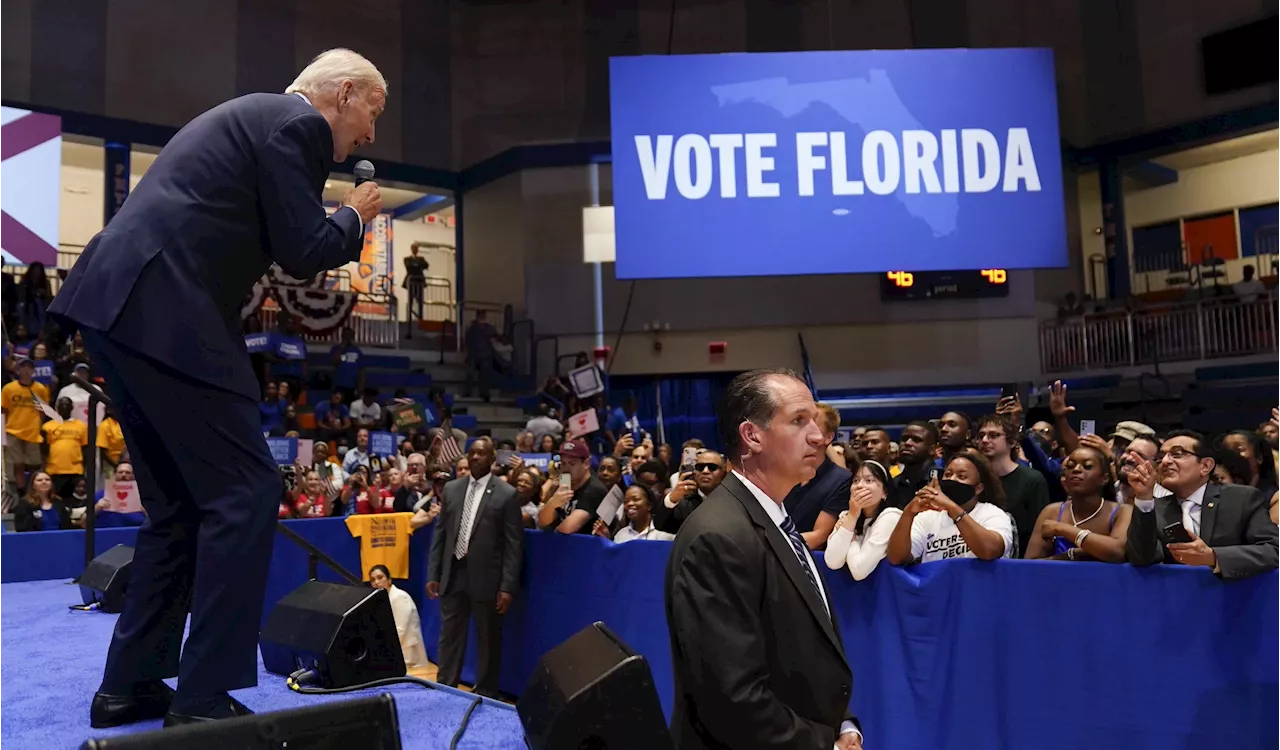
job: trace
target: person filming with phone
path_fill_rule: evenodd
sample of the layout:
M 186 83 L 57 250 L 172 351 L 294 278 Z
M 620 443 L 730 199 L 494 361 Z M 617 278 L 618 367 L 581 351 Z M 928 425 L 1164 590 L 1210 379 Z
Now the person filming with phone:
M 1215 464 L 1209 453 L 1209 446 L 1200 434 L 1185 429 L 1172 432 L 1164 441 L 1156 461 L 1139 463 L 1127 475 L 1134 492 L 1134 509 L 1125 544 L 1129 562 L 1136 567 L 1168 562 L 1207 567 L 1222 578 L 1237 579 L 1277 568 L 1277 526 L 1268 515 L 1267 498 L 1255 487 L 1235 485 L 1223 486 L 1210 482 Z M 1173 494 L 1163 498 L 1154 497 L 1157 481 Z
M 575 533 L 593 534 L 598 510 L 608 491 L 592 471 L 590 463 L 590 451 L 585 441 L 578 439 L 564 443 L 558 452 L 559 462 L 551 464 L 552 477 L 544 489 L 544 495 L 550 487 L 550 494 L 539 511 L 538 525 L 541 530 L 570 534 Z

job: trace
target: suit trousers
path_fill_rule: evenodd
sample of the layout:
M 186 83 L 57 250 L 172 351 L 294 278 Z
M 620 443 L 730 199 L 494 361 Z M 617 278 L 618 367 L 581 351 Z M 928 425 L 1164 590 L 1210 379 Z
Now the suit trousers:
M 437 682 L 453 687 L 458 684 L 467 646 L 469 622 L 474 617 L 478 642 L 478 660 L 475 693 L 491 697 L 497 695 L 502 643 L 501 630 L 501 617 L 496 610 L 496 595 L 477 598 L 471 594 L 466 583 L 466 561 L 453 559 L 450 574 L 450 584 L 440 598 L 441 625 Z
M 120 693 L 136 682 L 177 676 L 180 693 L 203 696 L 257 685 L 257 642 L 282 482 L 262 435 L 257 404 L 241 395 L 211 386 L 114 342 L 101 333 L 84 328 L 83 336 L 120 422 L 147 518 L 138 532 L 129 588 L 107 657 L 102 690 Z M 185 648 L 181 639 L 188 611 L 192 618 Z

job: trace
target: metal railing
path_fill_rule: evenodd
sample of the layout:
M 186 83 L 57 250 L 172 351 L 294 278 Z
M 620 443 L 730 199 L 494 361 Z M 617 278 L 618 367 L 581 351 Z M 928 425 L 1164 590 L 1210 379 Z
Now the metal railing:
M 343 327 L 351 327 L 358 345 L 392 348 L 400 348 L 400 333 L 397 308 L 394 297 L 334 290 L 328 293 L 354 295 L 357 299 L 355 309 Z M 264 304 L 257 314 L 263 331 L 275 330 L 280 309 L 273 303 Z M 328 333 L 319 335 L 304 332 L 302 336 L 307 342 L 334 344 L 341 343 L 342 326 Z
M 1045 321 L 1040 324 L 1041 369 L 1048 373 L 1119 368 L 1174 361 L 1205 360 L 1277 352 L 1277 300 L 1273 292 L 1247 302 L 1232 298 L 1207 298 L 1192 302 L 1094 314 L 1060 320 Z

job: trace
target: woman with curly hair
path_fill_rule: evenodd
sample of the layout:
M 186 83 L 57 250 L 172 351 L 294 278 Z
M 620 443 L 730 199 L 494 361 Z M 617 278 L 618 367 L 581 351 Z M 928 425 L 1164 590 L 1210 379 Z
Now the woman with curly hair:
M 1061 482 L 1068 500 L 1046 506 L 1038 516 L 1025 555 L 1025 559 L 1086 560 L 1117 563 L 1126 562 L 1125 544 L 1133 506 L 1116 502 L 1110 459 L 1097 449 L 1081 445 L 1063 461 Z

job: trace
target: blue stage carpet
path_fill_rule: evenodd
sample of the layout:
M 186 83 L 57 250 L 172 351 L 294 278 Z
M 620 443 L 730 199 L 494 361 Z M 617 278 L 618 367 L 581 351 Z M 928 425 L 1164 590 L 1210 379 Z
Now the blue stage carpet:
M 0 681 L 3 685 L 3 704 L 0 708 L 0 742 L 6 750 L 61 750 L 75 747 L 91 736 L 106 736 L 160 728 L 160 720 L 111 730 L 92 730 L 87 722 L 91 698 L 98 685 L 116 617 L 100 613 L 72 611 L 67 606 L 80 603 L 78 588 L 60 580 L 3 584 L 0 588 Z M 247 706 L 261 713 L 385 692 L 395 695 L 404 748 L 447 748 L 471 698 L 458 693 L 408 685 L 332 696 L 299 695 L 285 688 L 283 679 L 260 668 L 259 686 L 233 694 Z M 475 710 L 459 747 L 473 750 L 524 747 L 522 727 L 514 710 L 485 702 Z

